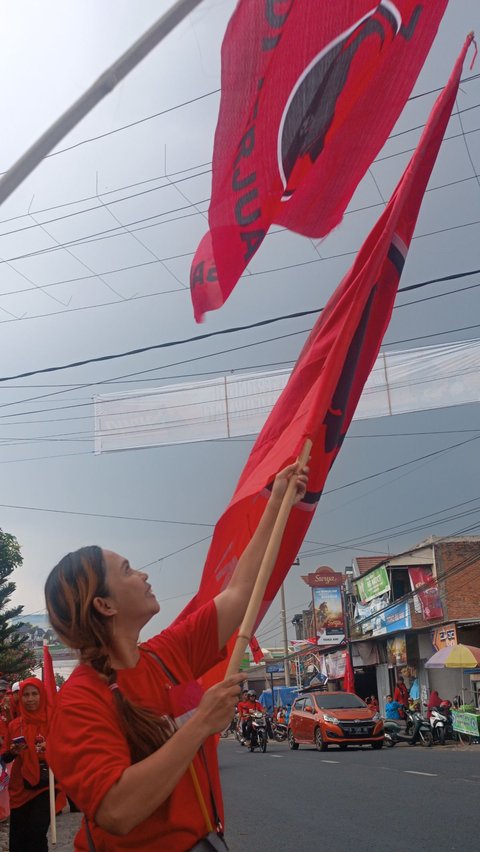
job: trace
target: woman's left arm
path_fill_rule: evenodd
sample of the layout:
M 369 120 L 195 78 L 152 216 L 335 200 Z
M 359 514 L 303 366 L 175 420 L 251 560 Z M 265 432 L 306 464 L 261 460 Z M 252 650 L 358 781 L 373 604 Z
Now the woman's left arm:
M 300 469 L 298 462 L 287 467 L 277 474 L 273 485 L 272 492 L 257 528 L 239 560 L 231 579 L 226 589 L 215 597 L 218 622 L 219 648 L 223 648 L 228 640 L 240 625 L 247 608 L 264 554 L 267 546 L 285 493 L 291 478 L 295 476 L 296 488 L 291 505 L 301 502 L 306 492 L 308 477 L 308 467 Z

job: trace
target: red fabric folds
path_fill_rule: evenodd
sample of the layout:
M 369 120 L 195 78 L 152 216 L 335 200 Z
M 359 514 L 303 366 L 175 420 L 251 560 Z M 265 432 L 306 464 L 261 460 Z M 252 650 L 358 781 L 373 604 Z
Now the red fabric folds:
M 43 683 L 46 695 L 48 709 L 50 714 L 52 712 L 56 698 L 56 685 L 52 659 L 47 644 L 43 644 Z
M 349 651 L 347 650 L 345 653 L 345 672 L 343 682 L 343 690 L 351 693 L 355 693 L 355 685 L 354 672 L 352 663 Z
M 471 40 L 470 36 L 466 41 L 447 85 L 437 100 L 416 150 L 387 206 L 362 246 L 352 267 L 333 294 L 311 332 L 289 380 L 256 441 L 228 508 L 217 523 L 198 592 L 182 615 L 199 606 L 225 587 L 263 512 L 268 495 L 267 487 L 277 472 L 297 457 L 307 437 L 313 441 L 308 491 L 303 501 L 292 509 L 273 574 L 267 588 L 257 623 L 261 621 L 295 558 L 310 524 L 331 467 L 340 449 L 366 380 L 374 363 L 389 322 L 402 270 L 413 233 L 423 196 L 445 132 L 455 100 L 465 55 Z
M 369 0 L 319 3 L 296 0 L 250 0 L 239 3 L 227 29 L 222 48 L 222 94 L 213 155 L 213 182 L 209 216 L 209 231 L 200 243 L 192 264 L 190 282 L 195 318 L 200 322 L 205 312 L 221 307 L 261 244 L 272 222 L 313 238 L 327 235 L 341 220 L 356 187 L 387 138 L 410 93 L 425 60 L 449 0 L 384 0 L 376 5 Z

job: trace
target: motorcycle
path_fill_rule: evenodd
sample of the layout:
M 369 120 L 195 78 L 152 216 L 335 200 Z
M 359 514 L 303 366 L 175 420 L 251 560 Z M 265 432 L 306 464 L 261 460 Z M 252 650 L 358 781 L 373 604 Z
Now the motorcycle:
M 429 747 L 433 745 L 433 734 L 429 723 L 417 709 L 416 711 L 406 711 L 407 720 L 407 727 L 404 732 L 398 723 L 394 720 L 385 720 L 384 725 L 384 738 L 385 746 L 392 747 L 401 742 L 406 742 L 414 746 L 419 741 L 422 746 Z
M 442 701 L 439 707 L 432 708 L 430 712 L 430 723 L 434 737 L 434 741 L 442 745 L 444 744 L 446 738 L 454 739 L 453 725 L 451 711 L 451 701 Z
M 277 721 L 268 715 L 267 714 L 266 719 L 267 734 L 269 739 L 274 740 L 278 742 L 282 742 L 286 740 L 288 731 L 286 724 L 281 723 Z
M 250 723 L 251 727 L 250 732 L 250 743 L 249 748 L 252 753 L 257 747 L 262 753 L 266 752 L 267 746 L 267 724 L 264 714 L 258 711 L 250 711 Z

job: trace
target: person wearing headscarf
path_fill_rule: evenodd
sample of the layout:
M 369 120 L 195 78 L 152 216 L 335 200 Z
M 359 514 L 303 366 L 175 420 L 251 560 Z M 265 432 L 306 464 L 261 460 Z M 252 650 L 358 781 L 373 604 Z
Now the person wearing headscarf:
M 9 784 L 10 804 L 10 852 L 48 852 L 47 832 L 50 824 L 50 816 L 48 778 L 48 767 L 46 761 L 46 745 L 48 730 L 46 694 L 42 683 L 38 678 L 29 677 L 20 684 L 19 715 L 9 723 L 3 758 L 5 762 L 13 762 Z
M 431 718 L 432 710 L 435 708 L 439 708 L 442 702 L 442 701 L 437 690 L 432 690 L 429 699 L 427 707 L 427 718 Z

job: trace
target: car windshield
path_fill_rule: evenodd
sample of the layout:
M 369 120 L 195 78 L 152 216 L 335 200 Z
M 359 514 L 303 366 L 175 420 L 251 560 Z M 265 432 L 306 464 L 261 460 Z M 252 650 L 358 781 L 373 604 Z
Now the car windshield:
M 319 708 L 327 710 L 332 709 L 355 709 L 364 708 L 367 706 L 363 700 L 352 694 L 347 693 L 339 694 L 320 693 L 315 695 L 316 702 Z

